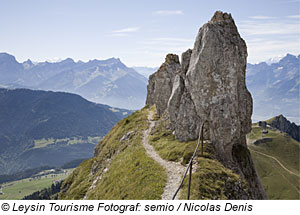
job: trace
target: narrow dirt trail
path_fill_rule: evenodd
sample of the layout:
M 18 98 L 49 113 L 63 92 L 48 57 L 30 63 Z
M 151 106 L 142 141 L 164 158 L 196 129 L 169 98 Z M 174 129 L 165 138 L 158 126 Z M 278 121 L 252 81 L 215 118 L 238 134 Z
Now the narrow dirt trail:
M 299 174 L 297 174 L 291 171 L 284 166 L 278 159 L 274 157 L 258 151 L 254 150 L 249 148 L 249 150 L 262 155 L 267 157 L 270 158 L 274 159 L 281 167 L 289 173 L 298 177 L 300 177 Z
M 155 150 L 148 142 L 148 137 L 150 133 L 152 128 L 154 127 L 155 123 L 152 119 L 153 112 L 149 110 L 148 116 L 149 128 L 143 132 L 143 143 L 144 147 L 146 150 L 147 155 L 163 166 L 167 173 L 168 179 L 162 195 L 162 200 L 171 200 L 174 194 L 180 183 L 180 182 L 186 168 L 179 163 L 175 162 L 167 161 L 161 158 Z M 177 200 L 179 195 L 177 195 L 176 198 Z

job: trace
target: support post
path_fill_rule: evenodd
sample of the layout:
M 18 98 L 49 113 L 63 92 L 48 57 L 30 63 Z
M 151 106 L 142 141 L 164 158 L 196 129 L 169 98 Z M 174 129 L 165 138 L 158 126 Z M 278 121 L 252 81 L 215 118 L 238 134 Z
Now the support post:
M 203 142 L 204 136 L 204 123 L 203 126 L 201 130 L 201 157 L 203 157 L 204 146 Z
M 188 189 L 187 200 L 191 199 L 190 198 L 190 191 L 191 187 L 192 173 L 192 162 L 190 162 L 189 174 L 189 178 Z
M 203 131 L 205 123 L 206 122 L 204 122 L 201 127 L 199 132 L 199 136 L 197 145 L 195 150 L 192 156 L 184 174 L 184 176 L 183 176 L 180 184 L 173 196 L 172 199 L 173 200 L 174 200 L 177 194 L 183 185 L 184 180 L 186 177 L 189 170 L 189 179 L 188 190 L 188 194 L 187 198 L 189 201 L 190 195 L 191 180 L 192 174 L 192 164 L 194 157 L 195 157 L 199 147 L 202 142 L 202 146 L 201 156 L 203 156 L 203 143 L 204 145 L 203 138 Z

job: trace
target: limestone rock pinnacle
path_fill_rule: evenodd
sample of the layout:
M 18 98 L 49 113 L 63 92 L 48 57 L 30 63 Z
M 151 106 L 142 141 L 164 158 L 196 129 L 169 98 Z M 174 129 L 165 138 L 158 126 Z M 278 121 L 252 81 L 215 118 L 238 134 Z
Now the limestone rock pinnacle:
M 168 54 L 165 61 L 161 66 L 157 72 L 150 76 L 148 87 L 147 104 L 151 106 L 155 104 L 159 115 L 165 113 L 169 116 L 170 122 L 170 128 L 174 130 L 175 136 L 179 141 L 184 141 L 197 139 L 199 134 L 199 129 L 203 122 L 208 122 L 208 137 L 216 149 L 218 160 L 248 180 L 249 185 L 253 188 L 252 198 L 265 198 L 265 194 L 257 176 L 254 165 L 246 145 L 246 134 L 251 131 L 252 100 L 251 95 L 247 89 L 245 81 L 245 77 L 247 58 L 247 50 L 246 43 L 240 36 L 231 14 L 221 12 L 217 11 L 208 23 L 204 24 L 200 29 L 196 38 L 193 49 L 190 49 L 183 53 L 180 64 L 177 55 Z M 246 150 L 242 153 L 245 157 L 241 156 L 242 149 Z
M 210 22 L 214 22 L 229 21 L 233 21 L 231 14 L 225 13 L 221 11 L 216 11 L 212 18 L 211 18 Z

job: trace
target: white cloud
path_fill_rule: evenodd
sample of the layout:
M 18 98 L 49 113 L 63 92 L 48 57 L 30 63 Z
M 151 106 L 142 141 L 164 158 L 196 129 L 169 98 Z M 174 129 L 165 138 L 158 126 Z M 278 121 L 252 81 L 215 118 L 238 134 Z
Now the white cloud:
M 276 17 L 264 16 L 250 16 L 249 18 L 253 19 L 264 20 L 270 19 L 274 19 Z
M 300 19 L 300 15 L 290 15 L 292 16 L 287 16 L 287 18 L 298 19 Z
M 286 40 L 279 38 L 278 40 L 274 40 L 267 38 L 264 40 L 258 41 L 249 39 L 248 41 L 246 38 L 246 42 L 248 49 L 248 61 L 251 63 L 258 63 L 264 61 L 271 58 L 275 58 L 278 56 L 284 56 L 288 53 L 295 55 L 298 55 L 300 52 L 299 39 L 291 40 Z
M 155 38 L 152 40 L 157 41 L 166 41 L 181 42 L 192 42 L 195 40 L 191 39 L 181 38 L 165 37 L 160 37 L 162 38 Z
M 153 38 L 137 42 L 140 44 L 139 48 L 140 49 L 135 51 L 140 52 L 139 55 L 151 56 L 151 57 L 155 63 L 149 64 L 152 65 L 160 65 L 163 61 L 163 60 L 168 53 L 178 54 L 180 56 L 185 51 L 189 48 L 193 48 L 194 39 L 185 38 L 173 37 L 160 37 L 156 38 Z
M 247 21 L 241 22 L 238 26 L 241 32 L 246 34 L 249 35 L 282 35 L 295 34 L 299 34 L 300 32 L 300 24 L 297 22 L 287 22 L 283 20 L 270 21 L 266 22 L 264 19 L 263 23 L 261 19 L 256 21 Z
M 126 33 L 111 33 L 113 34 L 109 34 L 109 36 L 120 37 L 127 37 L 130 35 Z
M 112 33 L 108 34 L 109 36 L 120 37 L 126 37 L 130 36 L 130 33 L 138 32 L 140 28 L 138 27 L 127 27 L 129 28 L 117 29 L 119 30 L 114 30 Z
M 181 52 L 185 51 L 189 48 L 192 48 L 193 46 L 193 39 L 182 38 L 170 37 L 160 37 L 158 38 L 154 38 L 143 41 L 139 41 L 138 43 L 143 45 L 144 46 L 143 48 L 147 50 L 160 51 L 158 52 L 165 51 L 170 51 L 177 52 L 181 51 Z
M 139 27 L 128 27 L 130 28 L 125 28 L 113 31 L 113 33 L 130 33 L 139 31 Z
M 292 19 L 285 17 L 286 18 L 262 19 L 254 19 L 250 18 L 247 20 L 237 23 L 239 31 L 241 35 L 245 40 L 248 48 L 248 61 L 251 63 L 256 63 L 261 62 L 274 57 L 281 55 L 285 55 L 288 53 L 296 55 L 300 54 L 300 22 L 296 19 Z
M 171 15 L 183 15 L 183 12 L 180 10 L 158 10 L 160 11 L 155 11 L 154 14 L 158 15 L 162 15 L 166 16 Z
M 63 61 L 63 59 L 56 57 L 52 58 L 47 58 L 46 61 L 52 63 L 57 63 Z

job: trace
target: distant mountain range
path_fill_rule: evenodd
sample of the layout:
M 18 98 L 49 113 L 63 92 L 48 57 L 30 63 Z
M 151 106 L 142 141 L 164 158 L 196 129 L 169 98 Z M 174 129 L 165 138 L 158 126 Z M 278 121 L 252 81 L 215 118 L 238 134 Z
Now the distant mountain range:
M 91 101 L 117 107 L 132 109 L 139 109 L 145 105 L 147 78 L 137 72 L 133 69 L 129 68 L 120 61 L 120 59 L 112 58 L 105 60 L 91 60 L 85 63 L 81 61 L 75 62 L 73 59 L 69 58 L 59 62 L 49 63 L 51 62 L 34 63 L 30 60 L 20 63 L 16 61 L 15 57 L 6 53 L 0 53 L 0 87 L 24 88 L 59 91 L 69 92 L 78 94 Z
M 139 109 L 145 105 L 147 80 L 150 74 L 154 73 L 158 67 L 136 67 L 130 68 L 123 64 L 119 59 L 113 58 L 105 60 L 92 60 L 85 63 L 81 61 L 75 62 L 70 58 L 54 63 L 47 62 L 37 63 L 33 63 L 29 60 L 22 63 L 18 63 L 14 56 L 4 53 L 0 53 L 0 87 L 21 88 L 26 88 L 69 92 L 78 94 L 91 101 L 117 107 L 132 109 Z M 300 125 L 299 106 L 299 66 L 300 57 L 288 54 L 284 58 L 264 62 L 257 64 L 247 64 L 247 69 L 246 76 L 247 86 L 252 95 L 254 102 L 253 120 L 257 121 L 277 115 L 283 114 L 290 120 Z
M 254 121 L 258 121 L 278 115 L 283 114 L 291 121 L 300 124 L 300 115 L 299 110 L 300 102 L 299 98 L 300 70 L 300 55 L 296 56 L 288 54 L 278 62 L 269 65 L 264 62 L 257 64 L 248 64 L 246 75 L 247 86 L 252 95 L 254 103 L 254 110 L 253 117 Z
M 95 146 L 99 141 L 113 126 L 117 122 L 124 117 L 131 113 L 130 111 L 110 107 L 110 106 L 98 104 L 90 102 L 75 94 L 56 92 L 36 91 L 25 89 L 17 89 L 13 90 L 5 89 L 0 89 L 0 175 L 4 174 L 8 174 L 27 169 L 46 165 L 51 166 L 60 166 L 75 159 L 92 157 Z

